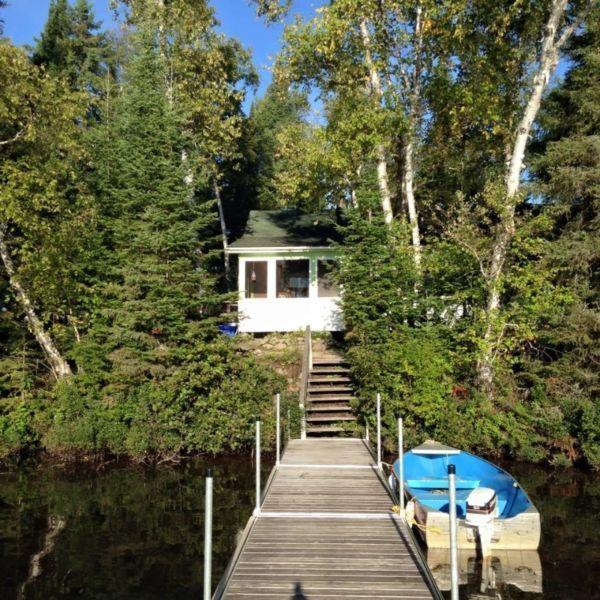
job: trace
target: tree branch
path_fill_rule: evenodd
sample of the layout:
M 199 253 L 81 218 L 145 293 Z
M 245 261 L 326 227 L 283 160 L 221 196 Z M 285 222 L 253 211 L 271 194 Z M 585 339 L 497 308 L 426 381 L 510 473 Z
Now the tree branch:
M 589 0 L 586 6 L 582 9 L 580 13 L 571 24 L 566 27 L 557 41 L 556 40 L 555 47 L 556 51 L 560 51 L 569 39 L 578 28 L 582 25 L 592 8 L 594 3 L 593 0 Z
M 19 130 L 16 135 L 9 139 L 0 141 L 0 147 L 14 143 L 20 139 L 25 133 L 25 128 L 24 128 L 20 130 Z

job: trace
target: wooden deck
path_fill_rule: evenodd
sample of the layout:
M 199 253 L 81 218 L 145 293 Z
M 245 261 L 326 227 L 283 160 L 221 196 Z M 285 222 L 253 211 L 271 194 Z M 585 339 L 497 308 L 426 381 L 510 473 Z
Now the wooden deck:
M 383 598 L 408 599 L 440 598 L 439 593 L 432 583 L 404 520 L 391 511 L 394 502 L 382 481 L 367 447 L 361 440 L 338 438 L 310 438 L 306 440 L 291 440 L 266 489 L 260 514 L 252 517 L 227 573 L 218 588 L 215 597 L 236 600 L 258 598 L 273 599 L 314 600 L 322 598 L 369 599 Z

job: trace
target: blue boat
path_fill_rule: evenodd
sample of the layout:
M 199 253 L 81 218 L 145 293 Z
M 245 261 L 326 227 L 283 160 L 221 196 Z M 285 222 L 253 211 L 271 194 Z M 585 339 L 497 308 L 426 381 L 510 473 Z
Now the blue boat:
M 534 550 L 538 548 L 540 539 L 540 514 L 526 493 L 511 475 L 499 467 L 470 453 L 429 441 L 404 454 L 404 475 L 405 493 L 408 499 L 407 512 L 409 518 L 413 516 L 418 529 L 428 547 L 446 549 L 449 545 L 449 520 L 448 465 L 453 464 L 456 469 L 456 505 L 458 521 L 458 538 L 459 548 L 480 548 L 484 555 L 493 550 Z M 394 471 L 399 477 L 398 460 L 394 464 Z

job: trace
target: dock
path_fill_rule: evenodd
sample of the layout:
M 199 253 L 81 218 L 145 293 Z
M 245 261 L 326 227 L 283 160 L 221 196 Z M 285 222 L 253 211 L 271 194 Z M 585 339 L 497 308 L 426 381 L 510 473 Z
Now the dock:
M 289 441 L 279 464 L 275 466 L 266 484 L 259 507 L 250 519 L 230 563 L 212 598 L 230 600 L 265 599 L 306 600 L 341 598 L 349 600 L 387 598 L 414 600 L 443 597 L 438 590 L 404 517 L 394 511 L 395 500 L 366 442 L 362 439 L 309 437 Z

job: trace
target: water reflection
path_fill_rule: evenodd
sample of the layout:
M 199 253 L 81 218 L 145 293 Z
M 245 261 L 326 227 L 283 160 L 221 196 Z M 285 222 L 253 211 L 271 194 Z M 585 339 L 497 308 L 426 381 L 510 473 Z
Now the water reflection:
M 215 460 L 194 460 L 178 466 L 146 469 L 132 467 L 114 468 L 99 472 L 81 465 L 75 467 L 38 463 L 0 474 L 0 598 L 30 600 L 64 598 L 109 599 L 143 599 L 200 598 L 202 593 L 204 472 L 209 465 L 214 468 L 214 530 L 213 581 L 217 583 L 235 547 L 237 533 L 243 528 L 253 508 L 254 470 L 249 456 Z M 505 464 L 527 491 L 542 514 L 542 542 L 538 553 L 517 553 L 516 557 L 497 556 L 486 566 L 473 555 L 461 556 L 461 593 L 463 598 L 515 600 L 599 600 L 598 574 L 600 570 L 600 477 L 574 470 L 554 471 L 530 465 Z M 442 587 L 449 588 L 448 560 L 432 552 L 428 557 Z M 263 464 L 266 477 L 271 465 L 266 459 Z M 295 597 L 302 598 L 305 592 L 298 586 Z
M 183 466 L 157 469 L 117 468 L 99 474 L 84 467 L 66 469 L 45 464 L 0 475 L 0 597 L 29 599 L 68 598 L 180 598 L 201 597 L 202 585 L 203 504 L 205 461 L 197 460 Z M 214 470 L 214 513 L 213 582 L 219 579 L 235 546 L 237 532 L 244 526 L 252 508 L 253 472 L 249 457 L 209 461 Z
M 503 600 L 513 598 L 511 587 L 527 593 L 527 598 L 539 598 L 542 593 L 542 565 L 538 551 L 494 551 L 492 556 L 483 559 L 472 550 L 460 550 L 458 556 L 459 584 L 461 588 L 461 598 L 472 600 L 486 599 Z M 427 562 L 441 591 L 450 591 L 450 565 L 448 549 L 428 549 L 427 554 Z

